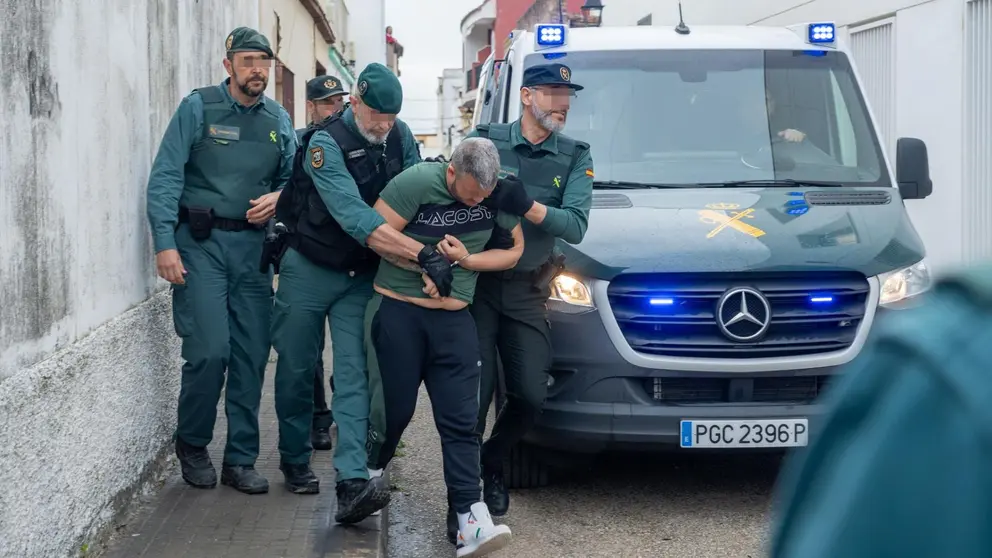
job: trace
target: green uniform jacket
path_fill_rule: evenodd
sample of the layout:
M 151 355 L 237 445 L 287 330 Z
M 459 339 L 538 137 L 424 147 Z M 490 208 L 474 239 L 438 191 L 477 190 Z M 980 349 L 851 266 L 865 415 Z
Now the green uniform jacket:
M 520 120 L 509 125 L 509 137 L 504 141 L 491 132 L 489 137 L 500 150 L 502 173 L 516 175 L 525 181 L 525 186 L 530 196 L 547 207 L 547 214 L 541 225 L 535 225 L 524 219 L 522 228 L 525 241 L 524 252 L 516 269 L 525 270 L 535 269 L 547 261 L 556 237 L 572 244 L 579 244 L 587 231 L 592 199 L 593 179 L 593 162 L 589 149 L 582 149 L 567 177 L 555 175 L 553 169 L 562 166 L 541 164 L 552 159 L 567 165 L 571 159 L 559 151 L 559 139 L 563 134 L 553 133 L 538 145 L 532 144 L 522 136 Z M 479 137 L 479 130 L 473 130 L 467 137 Z
M 166 130 L 151 169 L 147 194 L 147 214 L 150 222 L 156 254 L 163 250 L 176 248 L 174 234 L 178 221 L 179 201 L 186 186 L 186 164 L 190 157 L 190 151 L 194 144 L 203 134 L 203 102 L 199 92 L 194 92 L 182 99 Z M 230 101 L 232 110 L 245 114 L 263 110 L 279 115 L 278 138 L 282 155 L 278 171 L 272 182 L 273 191 L 282 189 L 291 177 L 293 158 L 296 152 L 297 142 L 291 118 L 286 110 L 273 100 L 263 96 L 252 107 L 245 107 L 237 103 L 228 91 L 229 77 L 221 84 L 226 100 Z
M 987 524 L 992 511 L 992 293 L 992 267 L 987 266 L 941 280 L 922 307 L 880 315 L 868 344 L 825 395 L 828 412 L 824 426 L 809 447 L 792 455 L 781 476 L 776 513 L 779 517 L 772 542 L 771 558 L 963 558 L 992 556 L 992 533 Z
M 305 167 L 329 212 L 346 233 L 365 246 L 367 238 L 375 230 L 386 223 L 385 219 L 364 202 L 360 194 L 357 185 L 347 168 L 342 151 L 327 131 L 319 130 L 312 135 L 308 146 L 309 152 L 309 163 Z M 421 158 L 416 140 L 407 125 L 398 118 L 390 134 L 400 134 L 403 151 L 403 159 L 402 166 L 404 170 L 420 162 Z M 343 113 L 341 118 L 348 127 L 359 134 L 351 107 L 347 107 Z

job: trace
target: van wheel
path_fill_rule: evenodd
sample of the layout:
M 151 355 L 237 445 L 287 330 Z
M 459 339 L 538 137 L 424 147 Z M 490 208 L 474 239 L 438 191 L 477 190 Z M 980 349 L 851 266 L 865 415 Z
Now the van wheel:
M 506 487 L 512 489 L 523 489 L 543 487 L 550 483 L 551 471 L 547 463 L 541 459 L 539 452 L 533 446 L 520 442 L 512 449 L 504 464 L 504 472 Z

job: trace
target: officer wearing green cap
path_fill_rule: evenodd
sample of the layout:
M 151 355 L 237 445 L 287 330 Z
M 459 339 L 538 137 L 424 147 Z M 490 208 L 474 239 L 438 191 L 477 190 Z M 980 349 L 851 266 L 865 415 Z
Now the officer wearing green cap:
M 480 274 L 477 295 L 471 308 L 479 334 L 483 366 L 480 394 L 481 405 L 477 429 L 480 439 L 484 432 L 489 402 L 493 398 L 497 377 L 496 346 L 500 348 L 507 395 L 506 405 L 499 412 L 490 437 L 483 446 L 482 459 L 485 502 L 494 516 L 505 515 L 509 504 L 501 466 L 504 457 L 532 425 L 543 404 L 547 391 L 547 370 L 552 358 L 546 310 L 555 241 L 560 239 L 573 244 L 580 243 L 587 229 L 592 194 L 593 164 L 588 145 L 561 134 L 566 121 L 571 99 L 583 87 L 572 82 L 570 69 L 562 64 L 543 64 L 524 69 L 520 97 L 523 107 L 522 116 L 512 124 L 481 124 L 469 136 L 487 137 L 494 142 L 500 152 L 503 175 L 512 175 L 503 181 L 522 181 L 524 188 L 507 189 L 507 195 L 500 196 L 500 209 L 523 218 L 524 251 L 516 267 L 509 272 Z M 449 509 L 449 539 L 453 534 L 452 516 Z M 495 240 L 506 235 L 494 235 Z
M 992 366 L 992 264 L 947 273 L 916 307 L 880 313 L 862 353 L 840 373 L 823 398 L 827 416 L 808 447 L 795 452 L 784 465 L 775 497 L 778 506 L 769 557 L 773 558 L 992 557 L 992 533 L 987 527 L 992 508 L 992 484 L 988 481 L 992 462 Z
M 279 448 L 287 489 L 300 494 L 319 493 L 319 484 L 309 465 L 311 450 L 309 435 L 313 411 L 313 370 L 325 321 L 329 322 L 332 340 L 334 387 L 332 408 L 339 433 L 334 456 L 338 508 L 335 519 L 344 524 L 358 521 L 388 504 L 389 492 L 381 477 L 369 478 L 365 448 L 369 418 L 369 394 L 363 331 L 364 311 L 373 294 L 372 281 L 381 253 L 419 262 L 437 285 L 451 285 L 450 263 L 437 251 L 389 227 L 384 218 L 371 207 L 390 178 L 421 161 L 414 137 L 405 123 L 395 117 L 402 105 L 402 88 L 396 76 L 382 64 L 371 64 L 360 74 L 348 108 L 306 131 L 295 160 L 291 184 L 278 203 L 277 218 L 290 229 L 280 267 L 280 285 L 275 297 L 272 327 L 273 345 L 278 354 L 275 397 L 280 426 Z
M 343 88 L 341 80 L 335 76 L 321 75 L 308 81 L 306 85 L 306 109 L 308 126 L 296 130 L 298 141 L 302 141 L 303 136 L 310 127 L 316 125 L 344 108 L 344 99 L 347 93 Z M 323 357 L 324 345 L 324 336 L 321 337 L 314 377 L 314 414 L 311 432 L 311 447 L 316 450 L 329 450 L 333 448 L 330 431 L 333 421 L 333 415 L 327 404 L 326 392 L 324 382 L 325 374 Z M 333 390 L 333 377 L 330 386 Z
M 152 167 L 147 192 L 147 209 L 156 255 L 158 274 L 172 284 L 174 326 L 182 341 L 183 365 L 175 446 L 185 482 L 196 487 L 213 488 L 218 478 L 206 447 L 212 438 L 220 394 L 224 388 L 228 431 L 220 481 L 250 495 L 267 492 L 269 482 L 253 469 L 259 450 L 258 414 L 264 371 L 268 359 L 272 285 L 272 274 L 259 272 L 265 225 L 274 214 L 279 192 L 291 177 L 296 141 L 290 116 L 281 106 L 264 95 L 274 56 L 267 39 L 255 30 L 240 26 L 225 38 L 223 64 L 229 76 L 219 85 L 197 88 L 182 100 L 167 128 Z

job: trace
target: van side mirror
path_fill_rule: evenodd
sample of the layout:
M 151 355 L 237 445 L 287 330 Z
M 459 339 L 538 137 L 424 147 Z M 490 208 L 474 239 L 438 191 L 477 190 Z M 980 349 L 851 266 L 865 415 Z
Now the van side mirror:
M 929 174 L 928 154 L 926 144 L 918 138 L 903 137 L 897 140 L 896 168 L 897 182 L 902 199 L 924 199 L 932 193 L 932 181 Z

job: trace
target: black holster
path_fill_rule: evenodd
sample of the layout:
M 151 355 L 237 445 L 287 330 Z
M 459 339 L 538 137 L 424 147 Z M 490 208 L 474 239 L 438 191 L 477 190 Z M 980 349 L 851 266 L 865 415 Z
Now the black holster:
M 264 274 L 268 272 L 270 265 L 271 265 L 275 274 L 279 274 L 279 264 L 281 259 L 288 247 L 286 240 L 286 227 L 281 223 L 275 224 L 273 219 L 267 225 L 266 236 L 263 245 L 259 271 Z
M 210 238 L 214 223 L 214 217 L 212 208 L 198 207 L 190 207 L 187 209 L 188 215 L 188 224 L 192 238 L 197 241 L 204 241 Z
M 553 253 L 551 257 L 535 271 L 532 287 L 535 292 L 542 292 L 550 288 L 550 285 L 554 278 L 564 270 L 565 255 L 561 253 Z

